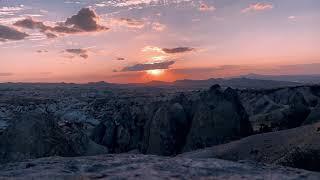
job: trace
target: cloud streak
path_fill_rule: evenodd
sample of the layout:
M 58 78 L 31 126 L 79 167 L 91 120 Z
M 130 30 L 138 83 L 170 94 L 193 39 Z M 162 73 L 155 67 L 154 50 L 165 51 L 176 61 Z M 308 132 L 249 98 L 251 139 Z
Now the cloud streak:
M 162 51 L 168 54 L 172 54 L 183 53 L 194 51 L 196 49 L 189 47 L 178 47 L 176 48 L 162 48 Z
M 121 72 L 136 71 L 142 71 L 158 69 L 169 69 L 171 65 L 172 65 L 176 62 L 174 61 L 167 61 L 163 62 L 147 64 L 138 64 L 131 66 L 126 67 L 121 70 Z
M 13 40 L 21 40 L 25 38 L 30 35 L 23 32 L 22 32 L 10 27 L 2 25 L 0 25 L 0 41 Z
M 208 11 L 214 11 L 217 9 L 213 6 L 210 6 L 206 4 L 203 2 L 201 2 L 199 9 L 199 11 L 205 12 Z
M 88 50 L 79 48 L 77 49 L 66 49 L 65 51 L 71 54 L 73 54 L 77 55 L 82 58 L 87 59 L 89 57 L 87 53 L 88 53 Z
M 111 1 L 107 1 L 101 2 L 94 4 L 98 7 L 106 7 L 108 6 L 120 8 L 134 8 L 139 9 L 146 8 L 152 6 L 167 6 L 175 4 L 177 5 L 181 3 L 187 3 L 187 2 L 191 4 L 195 0 L 115 0 Z
M 24 9 L 22 8 L 25 6 L 21 5 L 20 6 L 16 6 L 8 7 L 9 6 L 0 7 L 0 15 L 7 16 L 12 16 L 16 14 L 18 12 Z
M 257 3 L 253 4 L 250 4 L 249 7 L 246 8 L 242 10 L 242 13 L 246 13 L 254 11 L 263 11 L 273 9 L 273 5 L 269 3 Z
M 197 50 L 194 48 L 188 47 L 184 47 L 168 48 L 161 48 L 153 46 L 147 46 L 142 49 L 142 52 L 149 52 L 153 51 L 154 52 L 158 52 L 166 54 L 175 54 L 191 52 Z
M 29 29 L 40 29 L 41 31 L 45 31 L 50 29 L 50 27 L 45 25 L 43 22 L 37 21 L 31 18 L 25 18 L 27 19 L 20 20 L 14 23 L 13 25 L 15 26 L 24 28 Z
M 111 20 L 110 18 L 109 24 L 112 26 L 124 26 L 130 28 L 141 29 L 145 27 L 145 23 L 144 21 L 130 18 L 112 18 Z
M 119 61 L 124 61 L 126 59 L 122 57 L 118 57 L 118 58 L 115 59 Z

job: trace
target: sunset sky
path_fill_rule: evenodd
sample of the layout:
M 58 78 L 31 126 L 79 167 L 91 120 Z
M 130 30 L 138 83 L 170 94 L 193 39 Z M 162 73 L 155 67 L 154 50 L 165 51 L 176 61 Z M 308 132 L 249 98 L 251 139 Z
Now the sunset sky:
M 76 82 L 80 83 L 96 81 L 104 81 L 117 83 L 140 82 L 146 82 L 154 80 L 171 81 L 178 79 L 201 79 L 236 76 L 242 74 L 254 73 L 261 74 L 320 74 L 320 0 L 314 0 L 197 0 L 20 0 L 0 0 L 0 82 Z

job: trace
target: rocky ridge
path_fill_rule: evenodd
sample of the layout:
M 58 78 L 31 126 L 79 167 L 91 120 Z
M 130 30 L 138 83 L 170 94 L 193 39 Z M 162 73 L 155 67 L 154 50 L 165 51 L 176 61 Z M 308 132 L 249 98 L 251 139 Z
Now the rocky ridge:
M 32 85 L 25 87 L 0 89 L 0 158 L 2 162 L 8 162 L 23 161 L 27 159 L 55 156 L 71 157 L 112 153 L 125 153 L 129 152 L 170 156 L 209 147 L 221 150 L 213 150 L 213 155 L 204 154 L 204 158 L 215 157 L 236 161 L 241 160 L 248 160 L 278 165 L 282 165 L 318 171 L 319 154 L 317 125 L 320 102 L 320 86 L 302 86 L 260 90 L 246 89 L 239 90 L 214 85 L 208 90 L 179 91 L 171 89 L 162 89 L 152 88 L 114 89 L 99 85 L 69 85 L 49 86 L 36 86 Z M 298 134 L 305 134 L 297 139 Z M 309 124 L 313 125 L 300 127 Z
M 5 164 L 0 164 L 0 179 L 31 179 L 38 180 L 46 179 L 50 180 L 57 179 L 71 179 L 75 180 L 90 179 L 180 179 L 215 179 L 219 180 L 232 179 L 255 179 L 278 180 L 294 180 L 299 179 L 316 180 L 320 178 L 319 173 L 285 167 L 245 162 L 239 163 L 215 159 L 195 159 L 178 157 L 174 158 L 145 155 L 133 155 L 123 154 L 113 155 L 105 155 L 86 157 L 67 158 L 59 157 L 53 157 L 30 160 L 22 162 Z
M 236 161 L 243 160 L 247 160 L 264 163 L 280 165 L 306 169 L 314 171 L 320 171 L 320 143 L 319 145 L 320 137 L 320 123 L 304 126 L 292 129 L 275 132 L 260 134 L 241 139 L 230 143 L 219 145 L 204 149 L 180 155 L 181 157 L 194 158 L 216 158 Z

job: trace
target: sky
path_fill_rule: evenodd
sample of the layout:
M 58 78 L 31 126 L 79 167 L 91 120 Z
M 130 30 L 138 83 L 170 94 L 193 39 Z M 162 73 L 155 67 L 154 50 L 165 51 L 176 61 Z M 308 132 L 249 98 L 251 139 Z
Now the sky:
M 127 83 L 146 82 L 155 80 L 166 81 L 174 81 L 180 79 L 202 79 L 226 77 L 230 77 L 252 73 L 273 75 L 294 74 L 319 74 L 320 70 L 320 0 L 173 0 L 19 0 L 0 0 L 0 82 L 70 82 L 81 83 L 101 81 L 116 83 Z

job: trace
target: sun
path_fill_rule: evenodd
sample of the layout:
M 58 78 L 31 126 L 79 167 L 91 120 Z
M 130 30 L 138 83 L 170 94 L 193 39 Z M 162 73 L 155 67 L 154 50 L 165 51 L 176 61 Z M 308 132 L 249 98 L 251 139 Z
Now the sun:
M 151 75 L 155 76 L 159 76 L 163 74 L 164 72 L 164 70 L 160 69 L 156 69 L 152 70 L 147 70 L 146 72 Z

